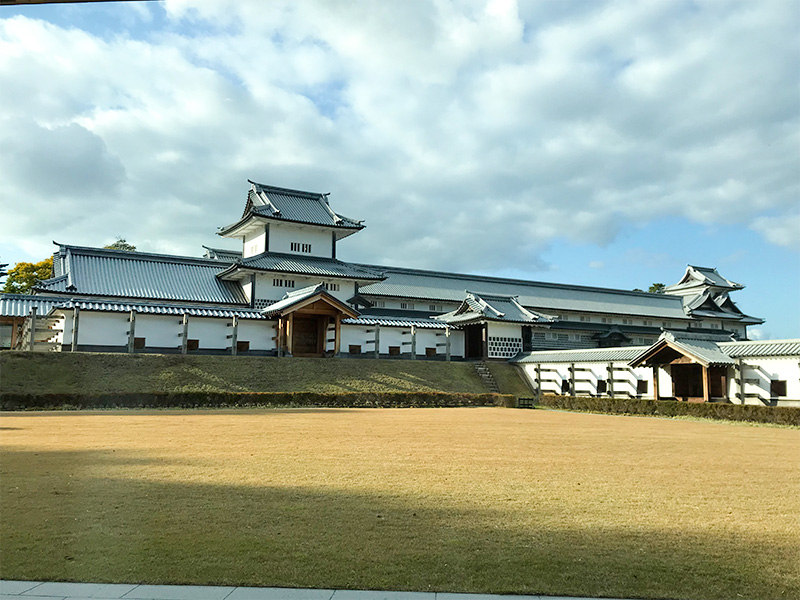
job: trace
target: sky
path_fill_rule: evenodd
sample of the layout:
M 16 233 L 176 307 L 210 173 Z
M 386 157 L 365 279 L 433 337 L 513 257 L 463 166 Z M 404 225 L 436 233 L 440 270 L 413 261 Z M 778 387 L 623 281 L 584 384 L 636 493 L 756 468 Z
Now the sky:
M 239 219 L 251 181 L 329 194 L 335 211 L 365 221 L 366 229 L 338 244 L 338 258 L 360 262 L 628 289 L 678 282 L 688 264 L 716 267 L 723 276 L 748 286 L 731 297 L 745 313 L 767 320 L 749 331 L 753 339 L 800 337 L 800 3 L 794 1 L 573 0 L 516 2 L 512 0 L 351 2 L 168 0 L 161 2 L 123 2 L 0 8 L 0 262 L 39 261 L 53 252 L 53 242 L 100 247 L 121 236 L 143 251 L 199 256 L 203 246 L 236 247 L 215 230 Z

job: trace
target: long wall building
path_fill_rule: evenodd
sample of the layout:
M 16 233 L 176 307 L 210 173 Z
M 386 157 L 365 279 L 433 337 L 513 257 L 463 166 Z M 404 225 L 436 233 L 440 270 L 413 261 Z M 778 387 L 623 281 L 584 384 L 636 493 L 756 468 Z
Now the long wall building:
M 743 286 L 725 278 L 712 268 L 689 266 L 678 282 L 659 294 L 343 262 L 337 258 L 337 244 L 365 228 L 363 222 L 340 215 L 331 208 L 328 195 L 250 183 L 242 215 L 236 222 L 220 228 L 217 235 L 241 241 L 240 252 L 207 247 L 202 258 L 124 251 L 57 244 L 53 277 L 38 284 L 31 295 L 0 296 L 0 346 L 7 348 L 64 351 L 183 353 L 226 353 L 243 355 L 383 357 L 450 360 L 513 359 L 532 352 L 652 346 L 668 331 L 747 340 L 747 327 L 764 321 L 744 314 L 729 297 Z

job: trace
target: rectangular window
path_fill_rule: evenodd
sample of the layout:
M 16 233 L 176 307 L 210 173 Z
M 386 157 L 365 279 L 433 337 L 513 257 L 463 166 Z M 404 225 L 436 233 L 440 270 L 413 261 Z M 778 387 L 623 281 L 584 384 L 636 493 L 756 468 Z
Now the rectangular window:
M 348 353 L 351 355 L 356 355 L 361 354 L 361 345 L 349 345 L 349 348 Z
M 638 380 L 637 383 L 637 395 L 644 395 L 648 393 L 648 381 L 646 380 Z
M 379 308 L 384 308 L 385 306 L 385 301 L 381 300 L 378 300 L 374 302 L 374 307 Z
M 771 380 L 770 391 L 771 397 L 785 397 L 787 394 L 787 380 Z
M 326 290 L 331 291 L 339 291 L 340 289 L 340 284 L 338 283 L 325 283 L 323 284 Z
M 653 322 L 649 320 L 644 320 L 643 323 L 644 326 L 652 326 L 653 324 Z
M 568 394 L 570 390 L 570 381 L 566 379 L 563 379 L 561 383 L 561 393 L 564 394 Z
M 414 303 L 402 302 L 400 304 L 400 308 L 403 309 L 413 310 L 415 307 Z
M 187 339 L 187 351 L 194 351 L 198 350 L 199 346 L 199 340 L 197 339 Z
M 589 316 L 580 315 L 580 321 L 583 322 L 589 322 L 591 321 L 591 317 Z
M 295 281 L 293 280 L 284 279 L 278 278 L 273 279 L 274 287 L 282 287 L 295 288 Z
M 249 341 L 237 341 L 237 353 L 241 353 L 250 351 L 249 350 Z
M 633 323 L 632 319 L 622 319 L 622 324 L 626 325 L 630 325 Z
M 291 241 L 290 246 L 291 251 L 296 252 L 311 253 L 311 244 L 308 243 L 292 242 Z
M 133 348 L 136 349 L 144 349 L 145 347 L 146 338 L 144 337 L 134 337 L 134 341 Z
M 429 310 L 433 312 L 443 312 L 443 307 L 442 305 L 430 304 L 429 306 Z
M 400 355 L 400 346 L 389 346 L 389 355 L 392 356 L 396 356 Z
M 609 323 L 611 322 L 609 318 L 607 317 L 602 317 L 601 320 L 602 323 Z
M 670 326 L 670 322 L 666 321 L 662 321 L 662 327 L 667 328 L 671 327 Z
M 605 380 L 598 380 L 597 385 L 597 393 L 599 394 L 603 394 L 607 393 L 607 381 Z
M 426 347 L 425 349 L 425 353 L 426 357 L 436 357 L 437 355 L 437 351 L 436 347 Z

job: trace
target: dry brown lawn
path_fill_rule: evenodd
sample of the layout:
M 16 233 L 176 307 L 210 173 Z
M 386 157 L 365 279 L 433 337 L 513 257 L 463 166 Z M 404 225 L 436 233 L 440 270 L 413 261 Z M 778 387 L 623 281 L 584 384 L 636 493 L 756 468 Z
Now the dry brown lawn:
M 1 578 L 461 591 L 653 598 L 800 598 L 800 434 L 798 430 L 704 422 L 487 408 L 467 409 L 190 411 L 61 413 L 5 413 L 0 419 L 0 540 Z

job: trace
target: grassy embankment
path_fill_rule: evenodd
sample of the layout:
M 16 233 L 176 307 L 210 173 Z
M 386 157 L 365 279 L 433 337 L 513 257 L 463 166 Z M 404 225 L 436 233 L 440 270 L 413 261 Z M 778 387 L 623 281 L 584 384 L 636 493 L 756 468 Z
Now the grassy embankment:
M 470 363 L 396 360 L 277 358 L 206 356 L 44 353 L 16 353 L 0 352 L 0 387 L 3 391 L 34 394 L 62 393 L 165 392 L 203 391 L 210 392 L 382 392 L 427 391 L 482 393 L 488 392 Z M 531 394 L 511 364 L 497 364 L 490 366 L 502 392 L 520 396 Z
M 710 600 L 737 598 L 784 599 L 800 597 L 800 434 L 797 430 L 555 412 L 479 408 L 440 410 L 357 410 L 122 411 L 59 413 L 5 413 L 0 419 L 0 500 L 1 578 L 12 579 L 364 588 Z

